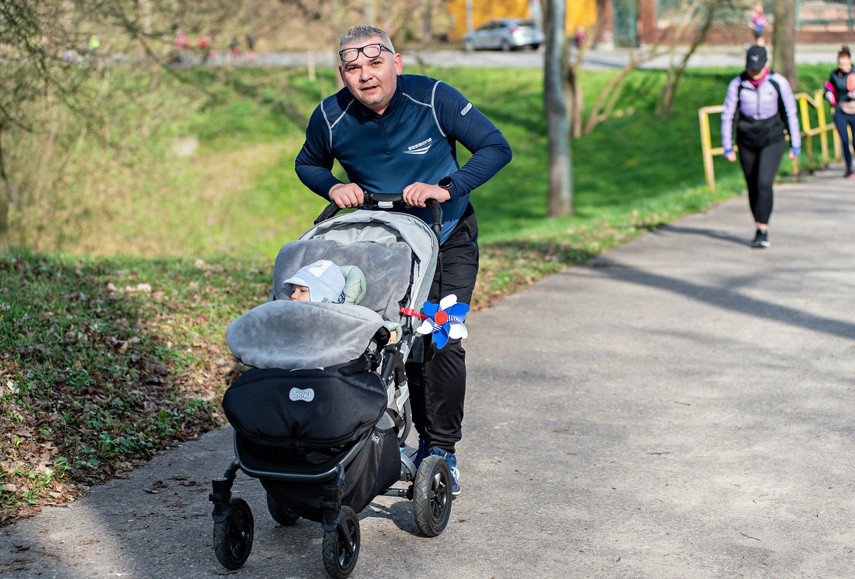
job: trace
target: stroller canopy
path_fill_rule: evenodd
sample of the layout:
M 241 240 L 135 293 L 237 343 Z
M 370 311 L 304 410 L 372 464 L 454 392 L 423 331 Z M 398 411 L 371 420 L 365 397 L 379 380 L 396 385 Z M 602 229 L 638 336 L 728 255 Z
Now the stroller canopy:
M 363 353 L 385 320 L 399 321 L 401 307 L 419 305 L 426 298 L 436 264 L 438 244 L 434 235 L 422 220 L 406 214 L 360 210 L 325 221 L 310 230 L 299 239 L 282 246 L 273 269 L 273 286 L 269 301 L 251 310 L 232 322 L 227 331 L 227 341 L 232 351 L 243 363 L 259 368 L 306 368 L 331 366 L 353 360 Z M 361 269 L 367 280 L 366 293 L 360 305 L 298 302 L 291 302 L 284 282 L 303 266 L 320 259 L 327 259 L 340 266 L 353 265 Z

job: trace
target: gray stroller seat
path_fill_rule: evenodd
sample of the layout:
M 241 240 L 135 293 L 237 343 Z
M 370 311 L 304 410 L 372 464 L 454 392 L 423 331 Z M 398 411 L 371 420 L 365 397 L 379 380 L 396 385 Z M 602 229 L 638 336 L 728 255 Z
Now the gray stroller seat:
M 386 243 L 363 241 L 347 243 L 321 238 L 295 240 L 282 247 L 274 265 L 273 288 L 269 301 L 256 307 L 234 320 L 227 329 L 226 336 L 230 350 L 245 364 L 258 368 L 279 368 L 290 369 L 328 367 L 354 360 L 366 351 L 378 330 L 384 325 L 384 320 L 399 320 L 400 301 L 406 296 L 411 274 L 411 251 L 407 244 L 393 239 Z M 366 293 L 359 305 L 322 303 L 292 302 L 283 282 L 302 267 L 320 259 L 327 259 L 340 266 L 350 265 L 359 267 L 367 279 Z

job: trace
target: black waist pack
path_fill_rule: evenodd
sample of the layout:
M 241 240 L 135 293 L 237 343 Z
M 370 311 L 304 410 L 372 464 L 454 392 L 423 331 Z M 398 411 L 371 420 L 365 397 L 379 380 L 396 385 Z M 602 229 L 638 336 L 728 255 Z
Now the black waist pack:
M 779 115 L 764 119 L 754 119 L 747 117 L 740 117 L 737 126 L 737 135 L 736 142 L 740 147 L 761 148 L 784 140 L 784 124 Z

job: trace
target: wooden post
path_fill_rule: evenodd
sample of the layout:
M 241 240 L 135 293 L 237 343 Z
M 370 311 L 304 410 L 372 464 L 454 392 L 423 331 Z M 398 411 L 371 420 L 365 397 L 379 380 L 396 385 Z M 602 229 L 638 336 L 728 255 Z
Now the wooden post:
M 701 136 L 701 140 L 704 168 L 708 189 L 712 194 L 715 190 L 715 182 L 713 160 L 711 142 L 711 134 L 709 124 L 709 116 L 705 107 L 699 110 L 699 119 Z

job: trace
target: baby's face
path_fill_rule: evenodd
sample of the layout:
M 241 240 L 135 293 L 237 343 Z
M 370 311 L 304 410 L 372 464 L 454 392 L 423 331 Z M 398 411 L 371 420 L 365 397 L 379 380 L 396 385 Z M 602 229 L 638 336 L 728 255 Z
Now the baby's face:
M 310 302 L 310 291 L 308 287 L 304 286 L 296 285 L 292 285 L 291 301 L 301 301 Z

